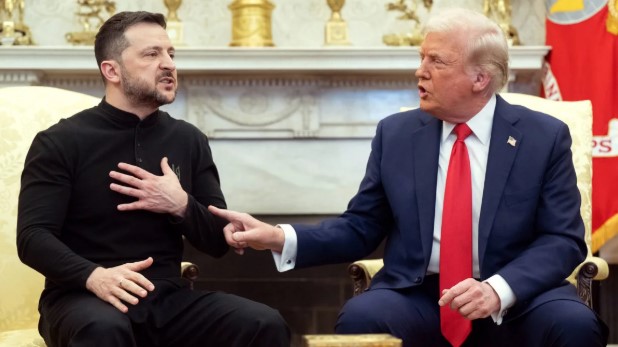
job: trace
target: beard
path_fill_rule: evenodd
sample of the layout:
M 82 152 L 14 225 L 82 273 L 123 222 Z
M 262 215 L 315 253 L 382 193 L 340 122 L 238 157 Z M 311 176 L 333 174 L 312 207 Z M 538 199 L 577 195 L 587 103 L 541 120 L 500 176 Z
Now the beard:
M 170 71 L 165 71 L 156 77 L 154 86 L 151 87 L 147 82 L 139 77 L 135 77 L 122 67 L 121 82 L 122 88 L 125 95 L 134 105 L 146 106 L 148 107 L 157 108 L 163 105 L 172 103 L 174 101 L 177 94 L 177 90 L 174 90 L 174 94 L 170 97 L 160 92 L 156 87 L 157 82 L 161 79 L 166 77 L 173 78 L 173 73 Z

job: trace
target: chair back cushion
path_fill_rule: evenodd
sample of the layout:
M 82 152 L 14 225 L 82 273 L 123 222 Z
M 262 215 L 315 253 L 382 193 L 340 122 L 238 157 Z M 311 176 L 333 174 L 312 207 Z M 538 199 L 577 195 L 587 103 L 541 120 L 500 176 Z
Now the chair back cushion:
M 550 115 L 563 121 L 568 126 L 573 142 L 571 148 L 575 168 L 577 177 L 577 183 L 582 198 L 581 213 L 585 226 L 585 237 L 588 248 L 589 256 L 590 254 L 592 215 L 591 193 L 592 189 L 592 122 L 593 118 L 592 109 L 592 105 L 589 100 L 568 102 L 564 101 L 554 101 L 531 95 L 514 93 L 501 93 L 500 95 L 508 102 L 512 104 L 522 105 L 530 109 L 542 112 Z
M 97 105 L 100 99 L 87 95 L 50 87 L 27 86 L 0 88 L 0 243 L 0 332 L 22 329 L 36 328 L 38 321 L 38 300 L 43 287 L 43 276 L 21 263 L 17 256 L 16 243 L 16 223 L 18 196 L 20 187 L 20 180 L 26 154 L 36 133 L 79 111 Z

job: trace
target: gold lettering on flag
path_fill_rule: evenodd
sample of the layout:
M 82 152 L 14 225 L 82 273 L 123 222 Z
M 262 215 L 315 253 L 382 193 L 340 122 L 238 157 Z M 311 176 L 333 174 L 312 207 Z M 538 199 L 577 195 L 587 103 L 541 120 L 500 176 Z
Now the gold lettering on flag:
M 559 0 L 550 7 L 550 13 L 563 12 L 573 12 L 580 11 L 584 9 L 584 0 Z
M 618 0 L 609 0 L 608 3 L 609 14 L 606 23 L 607 31 L 612 34 L 617 35 L 618 35 Z

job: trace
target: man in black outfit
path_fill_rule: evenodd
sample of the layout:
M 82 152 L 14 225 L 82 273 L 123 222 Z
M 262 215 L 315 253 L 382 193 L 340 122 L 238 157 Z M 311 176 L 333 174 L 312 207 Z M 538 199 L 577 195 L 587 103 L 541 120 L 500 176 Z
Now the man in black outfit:
M 105 84 L 105 96 L 99 105 L 64 120 L 37 135 L 26 158 L 19 201 L 17 241 L 20 260 L 46 276 L 46 284 L 39 303 L 40 314 L 39 331 L 49 347 L 82 346 L 180 346 L 289 346 L 289 329 L 278 312 L 262 304 L 224 293 L 192 291 L 180 276 L 183 236 L 196 248 L 215 257 L 224 255 L 228 248 L 222 230 L 226 222 L 208 212 L 206 206 L 211 205 L 226 208 L 217 170 L 205 135 L 192 125 L 172 118 L 158 107 L 174 101 L 177 90 L 177 73 L 173 59 L 175 52 L 165 30 L 166 23 L 162 15 L 145 12 L 123 12 L 112 16 L 101 28 L 95 40 L 95 56 Z

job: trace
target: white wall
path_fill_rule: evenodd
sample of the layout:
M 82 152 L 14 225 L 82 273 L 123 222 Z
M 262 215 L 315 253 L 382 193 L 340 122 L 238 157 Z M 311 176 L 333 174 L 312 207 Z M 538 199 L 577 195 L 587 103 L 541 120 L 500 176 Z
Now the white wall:
M 324 41 L 324 25 L 331 14 L 325 0 L 270 0 L 275 6 L 272 23 L 273 31 L 273 39 L 277 47 L 321 47 Z M 178 16 L 185 26 L 185 43 L 190 46 L 212 46 L 217 47 L 228 46 L 231 39 L 231 12 L 227 7 L 233 0 L 184 0 L 178 11 Z M 386 4 L 396 0 L 347 0 L 342 11 L 342 16 L 349 24 L 349 35 L 352 46 L 363 47 L 383 46 L 382 35 L 399 31 L 403 24 L 396 20 L 397 13 L 386 11 Z M 74 14 L 78 9 L 76 0 L 26 0 L 25 22 L 32 30 L 34 39 L 38 45 L 69 45 L 64 37 L 66 33 L 82 30 Z M 513 25 L 518 29 L 522 42 L 527 45 L 544 45 L 544 30 L 545 10 L 543 1 L 533 0 L 513 0 Z M 146 10 L 155 12 L 168 13 L 162 0 L 116 0 L 117 11 L 130 10 Z M 450 6 L 464 6 L 481 11 L 483 0 L 434 0 L 433 10 Z M 422 19 L 428 14 L 422 5 L 418 12 Z

